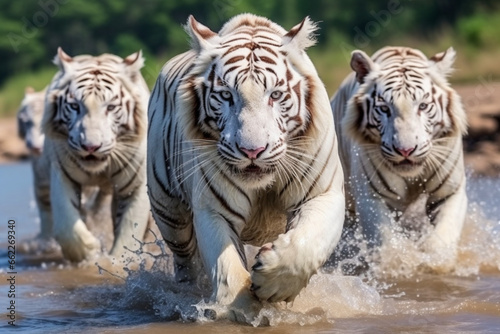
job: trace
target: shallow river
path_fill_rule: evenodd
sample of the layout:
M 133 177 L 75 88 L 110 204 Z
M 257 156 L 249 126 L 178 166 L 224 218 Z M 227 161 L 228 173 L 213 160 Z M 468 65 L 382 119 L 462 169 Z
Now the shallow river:
M 266 318 L 270 325 L 258 328 L 205 318 L 202 310 L 207 293 L 203 286 L 199 290 L 187 289 L 174 283 L 168 271 L 171 259 L 166 256 L 153 257 L 147 253 L 138 254 L 148 265 L 148 269 L 132 268 L 111 274 L 112 268 L 104 257 L 98 264 L 108 270 L 102 270 L 93 262 L 77 266 L 66 263 L 56 254 L 49 256 L 29 256 L 17 253 L 13 270 L 9 268 L 7 241 L 9 223 L 15 221 L 16 245 L 35 236 L 40 228 L 33 194 L 31 170 L 28 163 L 0 165 L 0 307 L 2 315 L 0 319 L 0 333 L 177 333 L 333 333 L 389 333 L 394 332 L 459 333 L 499 333 L 500 327 L 500 179 L 468 179 L 469 208 L 467 221 L 460 244 L 459 259 L 453 273 L 445 275 L 432 274 L 420 268 L 427 256 L 402 241 L 396 242 L 383 255 L 386 261 L 375 270 L 376 274 L 361 277 L 345 276 L 334 270 L 314 275 L 309 285 L 292 304 L 268 306 L 261 311 L 261 317 Z M 15 329 L 9 325 L 10 302 L 15 301 Z M 147 248 L 161 254 L 160 247 L 153 243 Z

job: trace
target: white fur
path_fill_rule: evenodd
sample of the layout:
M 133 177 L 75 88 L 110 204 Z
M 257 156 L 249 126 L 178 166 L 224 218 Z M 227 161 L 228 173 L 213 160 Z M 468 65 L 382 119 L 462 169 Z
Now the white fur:
M 145 138 L 146 114 L 149 91 L 140 71 L 144 63 L 141 52 L 135 53 L 124 59 L 116 56 L 107 54 L 96 57 L 85 55 L 70 57 L 59 48 L 54 63 L 58 65 L 60 70 L 55 76 L 48 89 L 44 118 L 44 129 L 47 135 L 42 169 L 46 171 L 46 184 L 40 187 L 50 194 L 50 203 L 43 207 L 42 220 L 46 219 L 52 228 L 51 232 L 59 243 L 66 258 L 75 261 L 92 258 L 102 250 L 102 244 L 89 230 L 84 221 L 82 197 L 93 197 L 93 202 L 85 207 L 89 214 L 98 214 L 104 210 L 103 205 L 109 205 L 109 196 L 113 196 L 112 207 L 106 210 L 111 211 L 115 227 L 114 239 L 110 254 L 117 257 L 126 252 L 125 246 L 133 249 L 138 246 L 136 241 L 143 238 L 149 216 L 149 204 L 147 198 L 145 172 L 146 146 Z M 106 89 L 98 91 L 104 94 L 97 99 L 96 90 L 84 96 L 84 91 L 76 87 L 72 80 L 78 75 L 89 72 L 88 67 L 93 67 L 95 73 L 111 69 L 116 72 L 115 79 L 126 93 L 123 98 L 128 99 L 133 110 L 130 117 L 116 121 L 111 120 L 112 111 L 106 112 L 108 106 L 118 102 L 113 98 L 121 94 Z M 68 86 L 72 103 L 79 105 L 81 117 L 76 117 L 74 111 L 71 116 L 72 127 L 62 131 L 56 125 L 63 121 L 59 107 L 59 97 L 65 94 Z M 84 146 L 101 145 L 93 154 L 103 160 L 89 161 L 85 159 Z M 95 196 L 85 190 L 90 186 L 101 193 Z M 123 129 L 115 129 L 119 121 Z M 119 211 L 121 219 L 117 216 Z
M 358 219 L 365 237 L 373 246 L 382 242 L 380 233 L 382 227 L 398 216 L 400 225 L 410 224 L 415 216 L 420 217 L 420 223 L 429 225 L 428 213 L 434 202 L 445 201 L 438 208 L 434 221 L 435 226 L 422 242 L 427 251 L 442 254 L 442 263 L 432 265 L 437 270 L 450 270 L 455 260 L 458 242 L 465 218 L 467 199 L 465 191 L 465 177 L 462 147 L 462 136 L 466 130 L 466 118 L 459 97 L 446 81 L 446 77 L 450 72 L 455 53 L 451 48 L 429 60 L 418 50 L 395 47 L 387 47 L 378 51 L 370 58 L 362 51 L 354 51 L 351 65 L 355 72 L 348 76 L 332 99 L 331 104 L 339 134 L 341 150 L 340 155 L 346 173 L 347 205 L 351 217 Z M 382 137 L 366 127 L 367 119 L 360 115 L 364 100 L 370 98 L 374 84 L 383 92 L 383 77 L 391 76 L 390 82 L 400 68 L 412 68 L 413 64 L 424 69 L 417 70 L 425 76 L 422 86 L 425 91 L 414 90 L 415 101 L 407 95 L 387 91 L 382 97 L 383 101 L 375 101 L 375 105 L 385 104 L 392 121 L 382 120 L 386 131 Z M 418 112 L 421 102 L 432 103 L 432 108 L 439 108 L 431 98 L 431 83 L 444 102 L 447 110 L 443 110 L 442 127 L 437 126 L 432 135 L 427 132 L 424 125 L 425 111 Z M 416 148 L 415 153 L 423 155 L 423 165 L 407 168 L 393 167 L 404 159 L 396 154 L 389 159 L 381 153 L 382 142 L 387 143 L 388 150 L 392 147 Z M 390 70 L 385 70 L 384 65 L 392 60 L 385 55 L 396 52 L 405 60 L 395 59 Z M 426 92 L 429 97 L 425 100 Z
M 261 306 L 259 301 L 293 301 L 311 277 L 328 258 L 340 238 L 344 215 L 343 173 L 338 159 L 336 138 L 326 91 L 304 49 L 312 44 L 310 36 L 315 27 L 308 19 L 293 29 L 287 38 L 285 30 L 267 19 L 248 14 L 236 16 L 224 26 L 217 35 L 190 18 L 188 25 L 193 41 L 193 50 L 173 58 L 165 66 L 153 91 L 149 111 L 151 127 L 148 136 L 148 187 L 155 219 L 164 237 L 175 248 L 177 244 L 189 244 L 192 228 L 196 234 L 197 249 L 213 287 L 213 300 L 243 313 L 235 316 L 240 320 L 254 315 Z M 207 124 L 196 118 L 194 107 L 199 96 L 192 84 L 200 90 L 208 80 L 208 74 L 215 63 L 212 57 L 222 57 L 224 50 L 216 44 L 231 40 L 238 36 L 249 36 L 241 31 L 252 25 L 267 27 L 266 40 L 276 44 L 275 51 L 285 55 L 288 66 L 293 75 L 292 88 L 300 81 L 300 101 L 293 93 L 289 101 L 293 101 L 291 112 L 300 112 L 304 132 L 292 133 L 294 122 L 288 123 L 286 131 L 281 131 L 278 123 L 281 117 L 279 104 L 271 101 L 272 88 L 277 84 L 271 75 L 265 75 L 266 87 L 251 78 L 236 87 L 238 69 L 229 73 L 225 78 L 226 83 L 216 88 L 231 93 L 233 104 L 222 103 L 217 110 L 224 121 L 223 129 L 216 128 L 215 122 Z M 224 147 L 230 147 L 233 152 L 231 162 L 238 168 L 248 166 L 250 161 L 239 148 L 254 150 L 267 147 L 252 163 L 265 168 L 267 160 L 277 156 L 292 155 L 279 172 L 246 177 L 230 171 L 228 162 L 222 159 Z M 181 265 L 175 274 L 179 280 L 195 280 L 201 269 L 197 257 L 185 259 L 177 256 L 176 263 Z M 242 260 L 238 244 L 247 242 L 260 247 L 253 269 L 249 272 Z M 279 77 L 287 77 L 283 60 L 278 59 L 272 66 Z M 186 227 L 170 227 L 165 216 L 176 218 L 175 222 L 183 223 Z M 243 48 L 227 57 L 243 56 L 250 52 L 248 48 Z M 217 139 L 207 139 L 201 135 L 200 128 L 206 133 Z M 215 74 L 222 76 L 226 69 L 219 70 L 216 65 Z M 308 89 L 310 99 L 306 110 L 305 97 Z M 239 42 L 252 44 L 253 40 L 243 39 Z M 256 47 L 255 55 L 263 55 L 260 50 Z M 287 186 L 288 176 L 293 181 Z

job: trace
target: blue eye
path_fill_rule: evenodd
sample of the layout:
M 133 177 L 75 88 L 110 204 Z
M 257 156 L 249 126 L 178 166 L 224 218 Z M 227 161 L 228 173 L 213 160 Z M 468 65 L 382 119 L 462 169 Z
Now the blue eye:
M 383 105 L 379 106 L 379 108 L 381 111 L 385 113 L 389 113 L 390 109 L 387 105 Z
M 229 91 L 225 90 L 223 91 L 221 91 L 220 95 L 223 99 L 228 101 L 232 99 L 232 95 Z
M 424 103 L 420 103 L 419 108 L 419 110 L 423 110 L 427 109 L 428 105 L 429 104 Z
M 281 98 L 283 94 L 281 91 L 275 91 L 271 93 L 271 97 L 273 100 L 277 100 Z
M 71 109 L 76 110 L 74 111 L 79 111 L 80 107 L 78 103 L 70 103 L 69 105 Z

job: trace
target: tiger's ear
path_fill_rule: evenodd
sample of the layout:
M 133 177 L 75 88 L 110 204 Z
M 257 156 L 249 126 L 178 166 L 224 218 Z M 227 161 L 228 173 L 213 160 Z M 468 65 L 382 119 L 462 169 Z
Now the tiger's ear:
M 450 75 L 453 71 L 453 65 L 456 58 L 456 52 L 453 47 L 449 47 L 446 51 L 438 53 L 429 59 L 429 65 L 431 69 L 435 69 L 439 73 L 446 77 Z
M 123 59 L 124 70 L 125 74 L 129 77 L 135 82 L 136 79 L 138 74 L 140 74 L 140 70 L 144 65 L 145 60 L 143 56 L 142 55 L 142 50 L 140 50 Z
M 53 63 L 59 67 L 60 71 L 65 72 L 67 72 L 73 59 L 73 58 L 64 52 L 61 47 L 58 47 L 57 51 L 57 55 L 55 57 L 53 61 Z
M 35 92 L 34 88 L 30 86 L 26 86 L 25 89 L 25 95 L 31 94 Z
M 350 65 L 352 69 L 356 72 L 356 79 L 360 84 L 364 83 L 364 79 L 370 72 L 374 70 L 376 66 L 369 56 L 364 52 L 360 50 L 356 50 L 352 52 Z
M 216 44 L 216 40 L 218 36 L 218 34 L 212 31 L 207 27 L 196 21 L 194 17 L 191 14 L 185 27 L 186 31 L 190 35 L 191 39 L 191 47 L 198 52 L 209 49 Z
M 316 43 L 315 32 L 318 28 L 317 24 L 310 20 L 308 16 L 302 20 L 302 22 L 296 25 L 285 34 L 282 39 L 282 46 L 291 45 L 301 50 L 305 50 L 312 46 Z

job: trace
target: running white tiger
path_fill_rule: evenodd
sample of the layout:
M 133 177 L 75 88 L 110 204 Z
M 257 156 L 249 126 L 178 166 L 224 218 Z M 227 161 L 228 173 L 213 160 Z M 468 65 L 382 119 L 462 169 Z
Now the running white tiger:
M 149 110 L 148 150 L 148 186 L 153 215 L 166 242 L 175 255 L 176 277 L 179 281 L 194 281 L 202 271 L 199 255 L 212 282 L 214 300 L 222 304 L 248 310 L 259 305 L 252 293 L 260 300 L 273 302 L 293 300 L 331 253 L 339 239 L 344 219 L 345 200 L 343 192 L 343 178 L 327 93 L 304 49 L 314 44 L 312 37 L 317 27 L 307 18 L 288 32 L 268 19 L 249 14 L 243 14 L 230 19 L 217 34 L 190 17 L 186 28 L 192 39 L 192 50 L 174 57 L 163 68 L 151 96 Z M 261 247 L 250 275 L 243 247 L 246 242 Z
M 42 155 L 45 137 L 42 131 L 42 120 L 44 109 L 46 88 L 40 91 L 36 91 L 30 87 L 26 87 L 24 96 L 17 114 L 18 128 L 19 137 L 25 141 L 26 146 L 29 150 L 33 173 L 35 196 L 38 208 L 44 207 L 44 200 L 48 195 L 43 188 L 46 176 L 43 167 L 44 165 Z M 43 250 L 51 250 L 55 248 L 50 240 L 52 236 L 52 222 L 47 223 L 47 219 L 43 217 L 44 211 L 40 210 L 41 221 L 42 223 L 40 232 L 36 239 L 47 242 L 42 245 L 36 241 L 24 243 L 22 249 L 27 252 L 34 250 L 38 251 Z
M 114 227 L 114 242 L 109 254 L 117 256 L 124 252 L 124 246 L 135 247 L 134 235 L 139 241 L 144 236 L 150 209 L 146 188 L 146 138 L 147 118 L 146 111 L 149 95 L 149 90 L 140 72 L 144 62 L 140 51 L 123 59 L 115 55 L 105 54 L 95 57 L 89 55 L 69 56 L 59 48 L 54 61 L 59 68 L 48 89 L 43 121 L 43 128 L 46 135 L 44 152 L 46 177 L 45 192 L 51 195 L 45 196 L 44 215 L 49 222 L 53 221 L 53 234 L 61 246 L 64 256 L 74 262 L 90 258 L 102 250 L 100 242 L 87 228 L 82 218 L 82 187 L 96 186 L 104 199 L 108 193 L 113 195 L 112 212 Z
M 340 143 L 340 154 L 345 173 L 347 208 L 351 216 L 359 219 L 365 238 L 375 244 L 380 243 L 380 229 L 394 217 L 404 231 L 423 231 L 429 223 L 434 229 L 423 242 L 424 249 L 450 255 L 438 266 L 445 270 L 449 270 L 456 256 L 456 249 L 466 214 L 467 200 L 465 189 L 466 182 L 463 159 L 462 138 L 467 128 L 466 116 L 459 97 L 447 82 L 456 54 L 452 47 L 428 59 L 420 50 L 403 47 L 386 47 L 376 52 L 371 58 L 361 51 L 352 52 L 351 66 L 354 72 L 346 78 L 331 102 Z

